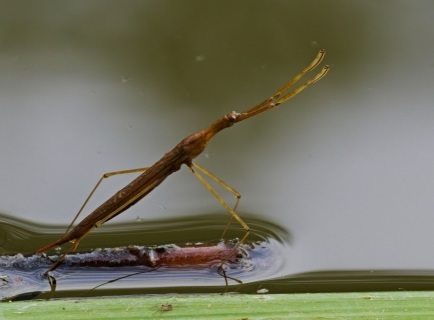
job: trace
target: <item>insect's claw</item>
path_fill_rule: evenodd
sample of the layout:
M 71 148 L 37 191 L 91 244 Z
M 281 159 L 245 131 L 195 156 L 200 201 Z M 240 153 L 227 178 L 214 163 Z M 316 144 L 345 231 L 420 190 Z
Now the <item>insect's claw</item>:
M 238 279 L 227 275 L 227 274 L 224 268 L 224 263 L 221 263 L 217 269 L 217 273 L 224 278 L 225 282 L 225 285 L 227 288 L 228 284 L 228 279 L 232 280 L 238 283 L 238 284 L 242 284 L 243 283 L 242 281 Z
M 48 280 L 50 287 L 50 297 L 55 293 L 57 285 L 57 281 L 55 277 L 54 276 L 51 271 L 48 271 L 44 273 L 44 276 L 46 276 Z

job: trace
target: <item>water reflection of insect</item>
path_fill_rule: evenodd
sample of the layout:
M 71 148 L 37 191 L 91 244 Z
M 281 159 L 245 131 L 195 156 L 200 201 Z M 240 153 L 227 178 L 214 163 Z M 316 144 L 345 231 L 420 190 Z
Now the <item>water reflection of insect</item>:
M 195 176 L 241 226 L 245 233 L 240 240 L 241 244 L 248 236 L 251 228 L 236 212 L 241 195 L 232 187 L 203 167 L 193 162 L 193 159 L 202 153 L 213 136 L 222 130 L 231 126 L 236 123 L 244 120 L 271 109 L 289 100 L 309 86 L 323 78 L 329 70 L 329 66 L 324 66 L 319 73 L 299 86 L 291 90 L 292 86 L 306 74 L 316 68 L 322 61 L 326 51 L 321 49 L 312 62 L 287 83 L 277 90 L 273 95 L 257 105 L 243 112 L 229 112 L 206 128 L 191 134 L 182 140 L 151 167 L 105 173 L 99 180 L 87 198 L 65 233 L 61 238 L 38 249 L 36 253 L 42 253 L 68 242 L 72 243 L 71 247 L 56 261 L 46 273 L 55 269 L 63 261 L 65 254 L 76 250 L 81 240 L 92 230 L 99 227 L 124 211 L 139 201 L 166 179 L 170 175 L 179 170 L 182 164 L 187 165 Z M 144 172 L 107 200 L 74 227 L 72 226 L 102 181 L 110 176 L 136 172 Z M 212 179 L 234 195 L 236 202 L 232 208 L 223 198 L 211 185 L 204 176 Z

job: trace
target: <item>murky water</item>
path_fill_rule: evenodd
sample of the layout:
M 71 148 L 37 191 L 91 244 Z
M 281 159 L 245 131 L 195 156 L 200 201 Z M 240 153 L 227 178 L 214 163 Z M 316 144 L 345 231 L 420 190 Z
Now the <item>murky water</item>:
M 110 267 L 74 266 L 68 260 L 52 274 L 57 280 L 57 291 L 60 295 L 67 291 L 76 289 L 75 295 L 103 294 L 91 288 L 101 286 L 100 290 L 135 290 L 139 288 L 145 292 L 189 291 L 204 290 L 217 291 L 226 289 L 223 277 L 217 271 L 215 263 L 211 265 L 187 267 L 173 266 L 154 268 L 146 265 L 133 267 L 128 264 L 123 267 Z M 9 217 L 0 217 L 1 233 L 8 235 L 1 244 L 3 255 L 0 260 L 0 269 L 4 285 L 0 289 L 3 300 L 14 296 L 28 297 L 30 293 L 49 292 L 48 281 L 42 274 L 53 264 L 46 258 L 33 254 L 36 247 L 54 239 L 46 234 L 39 234 L 41 226 L 22 221 L 14 220 Z M 216 243 L 227 221 L 220 215 L 209 215 L 200 217 L 186 217 L 182 219 L 144 222 L 119 225 L 102 229 L 92 234 L 81 243 L 80 250 L 89 250 L 89 248 L 108 247 L 134 244 L 139 245 L 165 245 L 168 238 L 179 244 L 192 243 L 206 240 L 205 244 Z M 227 276 L 237 279 L 237 281 L 228 280 L 231 287 L 235 284 L 234 290 L 239 291 L 243 285 L 238 284 L 238 280 L 246 283 L 273 278 L 287 274 L 286 249 L 289 244 L 289 235 L 279 227 L 251 217 L 250 222 L 253 233 L 246 244 L 241 247 L 243 258 L 235 264 L 228 264 Z M 225 237 L 233 237 L 238 234 L 242 236 L 242 231 L 237 226 L 230 226 Z M 57 228 L 52 228 L 50 233 L 60 230 Z M 58 258 L 51 255 L 50 258 L 54 261 Z M 79 259 L 82 263 L 85 258 L 74 258 Z M 25 253 L 16 255 L 16 251 Z
M 253 232 L 244 249 L 245 255 L 241 262 L 227 268 L 227 276 L 237 279 L 228 281 L 229 287 L 225 286 L 224 279 L 214 265 L 190 267 L 174 267 L 150 268 L 146 266 L 102 267 L 73 266 L 68 262 L 57 269 L 53 274 L 57 282 L 55 297 L 148 293 L 164 293 L 235 292 L 253 293 L 265 291 L 270 293 L 344 291 L 401 290 L 422 290 L 431 289 L 434 284 L 434 270 L 343 270 L 296 273 L 292 267 L 291 258 L 293 247 L 290 234 L 286 230 L 262 220 L 247 215 L 247 219 L 252 227 Z M 46 258 L 32 254 L 35 248 L 57 238 L 61 233 L 62 227 L 46 229 L 42 233 L 42 226 L 25 221 L 15 220 L 5 216 L 0 216 L 0 229 L 2 234 L 6 235 L 0 245 L 3 255 L 0 260 L 1 283 L 0 294 L 2 299 L 23 299 L 48 297 L 50 290 L 48 279 L 42 275 L 53 264 Z M 219 214 L 202 216 L 186 217 L 182 219 L 153 221 L 108 226 L 93 233 L 81 243 L 80 250 L 85 252 L 91 248 L 110 247 L 133 244 L 142 245 L 162 245 L 169 237 L 179 244 L 192 243 L 206 239 L 210 243 L 216 243 L 227 220 Z M 227 238 L 242 234 L 239 227 L 232 225 L 228 231 Z M 51 259 L 56 260 L 56 256 L 51 255 Z M 25 255 L 15 253 L 22 251 Z
M 207 125 L 230 110 L 241 111 L 263 100 L 312 59 L 321 46 L 327 49 L 326 61 L 333 68 L 327 77 L 284 106 L 230 128 L 217 135 L 197 161 L 242 193 L 239 212 L 254 229 L 250 241 L 266 241 L 272 253 L 273 272 L 249 273 L 248 281 L 230 290 L 253 292 L 264 287 L 273 292 L 384 289 L 433 289 L 430 270 L 434 269 L 433 236 L 434 149 L 433 144 L 434 112 L 434 68 L 431 61 L 434 54 L 434 6 L 429 0 L 414 6 L 405 1 L 333 1 L 240 1 L 133 1 L 45 1 L 45 5 L 4 0 L 0 14 L 0 217 L 0 254 L 33 253 L 36 248 L 58 238 L 103 172 L 151 165 L 185 136 Z M 169 178 L 141 202 L 86 238 L 81 245 L 82 249 L 111 247 L 130 244 L 147 245 L 194 242 L 218 241 L 228 215 L 185 168 Z M 132 179 L 116 175 L 102 184 L 83 216 Z M 178 285 L 176 291 L 222 290 L 218 280 L 212 287 Z M 242 236 L 234 223 L 228 239 Z M 162 285 L 145 291 L 160 292 L 172 290 Z M 219 189 L 231 205 L 234 198 Z

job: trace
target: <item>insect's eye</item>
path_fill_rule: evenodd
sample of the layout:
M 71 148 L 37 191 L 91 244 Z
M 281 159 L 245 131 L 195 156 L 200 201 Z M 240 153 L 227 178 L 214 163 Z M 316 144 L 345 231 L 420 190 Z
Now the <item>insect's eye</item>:
M 230 112 L 227 116 L 228 119 L 232 121 L 231 122 L 235 123 L 239 117 L 240 115 L 241 114 L 235 111 L 231 111 L 233 112 Z

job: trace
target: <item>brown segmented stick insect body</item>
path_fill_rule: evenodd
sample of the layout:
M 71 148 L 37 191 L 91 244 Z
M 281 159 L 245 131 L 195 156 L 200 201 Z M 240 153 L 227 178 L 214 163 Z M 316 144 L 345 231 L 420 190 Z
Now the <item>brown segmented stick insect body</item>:
M 182 140 L 151 167 L 120 171 L 104 174 L 98 182 L 82 206 L 65 234 L 60 239 L 41 248 L 37 252 L 42 253 L 68 242 L 73 243 L 69 251 L 74 251 L 78 246 L 80 241 L 93 229 L 99 227 L 124 211 L 139 201 L 166 179 L 169 175 L 179 170 L 182 164 L 187 165 L 199 180 L 205 186 L 240 225 L 244 229 L 245 233 L 241 239 L 240 243 L 246 239 L 250 230 L 249 226 L 244 221 L 235 211 L 240 197 L 239 193 L 233 188 L 204 168 L 193 162 L 193 159 L 202 153 L 213 136 L 222 130 L 231 126 L 236 123 L 273 108 L 285 102 L 324 77 L 330 68 L 326 65 L 316 75 L 291 91 L 288 90 L 307 73 L 317 67 L 322 61 L 326 51 L 321 49 L 315 59 L 305 68 L 286 84 L 280 88 L 269 98 L 248 110 L 240 113 L 233 111 L 225 115 L 207 127 L 188 136 Z M 71 228 L 73 224 L 96 189 L 104 178 L 117 174 L 136 172 L 144 171 L 144 172 L 98 207 L 77 225 Z M 219 183 L 227 190 L 233 194 L 237 200 L 234 207 L 229 206 L 205 179 L 202 175 L 203 174 Z M 49 271 L 54 269 L 63 259 L 59 259 Z

